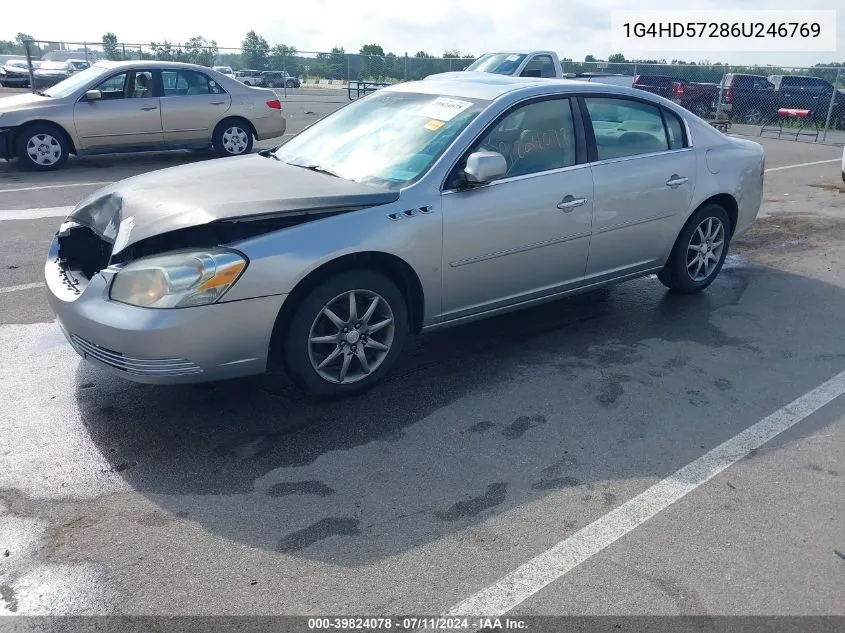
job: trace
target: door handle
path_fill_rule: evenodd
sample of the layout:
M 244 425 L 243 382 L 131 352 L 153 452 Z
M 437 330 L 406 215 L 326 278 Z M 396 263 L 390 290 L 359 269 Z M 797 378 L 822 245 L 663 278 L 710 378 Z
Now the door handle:
M 226 104 L 225 103 L 224 101 L 220 101 L 216 102 L 211 102 L 211 105 L 217 106 L 222 105 Z
M 143 106 L 142 105 L 141 110 L 148 111 L 154 110 L 159 108 L 157 106 L 153 106 L 147 105 L 148 106 Z
M 557 204 L 557 208 L 562 210 L 567 213 L 578 207 L 583 206 L 587 202 L 586 198 L 575 198 L 571 195 L 566 195 L 560 203 Z
M 674 189 L 683 184 L 688 183 L 688 178 L 679 176 L 677 174 L 673 174 L 670 178 L 666 183 L 667 186 Z

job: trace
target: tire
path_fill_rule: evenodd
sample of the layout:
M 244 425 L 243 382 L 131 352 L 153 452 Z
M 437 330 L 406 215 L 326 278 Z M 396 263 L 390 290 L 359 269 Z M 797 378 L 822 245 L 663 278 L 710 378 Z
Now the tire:
M 341 273 L 326 279 L 311 291 L 297 306 L 287 329 L 283 334 L 282 361 L 289 377 L 296 386 L 310 395 L 321 397 L 342 397 L 364 392 L 380 381 L 388 372 L 401 352 L 409 333 L 408 309 L 402 293 L 390 279 L 374 271 L 363 269 Z M 354 292 L 358 320 L 350 320 L 349 297 Z M 374 298 L 377 299 L 373 314 L 364 320 Z M 324 314 L 327 307 L 338 321 L 334 321 Z M 362 353 L 366 359 L 367 367 L 358 359 Z M 378 330 L 368 330 L 366 323 L 371 327 L 381 325 Z M 312 342 L 316 337 L 323 337 L 326 341 Z M 341 377 L 344 363 L 347 367 L 345 376 Z M 363 325 L 354 330 L 356 322 Z
M 666 264 L 658 275 L 659 280 L 671 290 L 683 293 L 693 293 L 701 291 L 711 284 L 721 270 L 730 245 L 731 227 L 728 215 L 724 208 L 716 204 L 707 204 L 696 211 L 687 222 L 678 237 Z M 704 266 L 708 267 L 713 264 L 709 271 L 700 267 L 701 250 L 692 250 L 702 242 L 702 236 L 707 248 Z M 714 245 L 721 241 L 719 251 Z M 712 239 L 708 240 L 708 226 Z
M 700 102 L 693 105 L 692 111 L 697 116 L 703 119 L 709 117 L 711 110 L 710 104 L 704 102 Z
M 287 80 L 285 84 L 287 88 L 292 89 L 290 88 L 295 88 L 295 82 L 292 80 Z
M 61 168 L 67 160 L 70 148 L 70 143 L 65 132 L 55 125 L 45 124 L 34 124 L 23 128 L 16 136 L 16 153 L 21 162 L 26 168 L 37 171 L 51 171 Z
M 271 89 L 275 88 L 275 82 L 272 80 L 268 80 L 266 83 L 266 87 Z
M 752 106 L 743 111 L 743 113 L 739 116 L 743 123 L 751 125 L 756 125 L 761 123 L 763 119 L 763 112 L 760 107 Z
M 254 141 L 252 127 L 241 119 L 227 119 L 218 124 L 213 136 L 212 145 L 214 150 L 217 155 L 221 157 L 231 157 L 249 154 L 252 150 Z

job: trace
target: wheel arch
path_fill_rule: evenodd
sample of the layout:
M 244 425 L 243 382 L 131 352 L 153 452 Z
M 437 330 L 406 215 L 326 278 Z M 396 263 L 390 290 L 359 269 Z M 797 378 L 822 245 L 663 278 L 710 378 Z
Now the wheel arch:
M 24 122 L 14 127 L 10 147 L 15 148 L 21 134 L 28 128 L 37 125 L 46 125 L 57 129 L 63 134 L 68 145 L 68 154 L 76 154 L 77 150 L 73 136 L 69 130 L 65 126 L 50 119 L 36 118 Z
M 212 140 L 214 139 L 222 126 L 228 121 L 239 121 L 246 125 L 253 138 L 257 140 L 257 130 L 250 120 L 240 115 L 226 114 L 214 127 L 212 133 Z
M 321 282 L 335 274 L 354 269 L 363 269 L 370 270 L 383 274 L 395 283 L 406 301 L 412 333 L 419 333 L 422 328 L 425 300 L 422 284 L 414 269 L 403 259 L 395 255 L 380 251 L 365 251 L 341 256 L 324 263 L 310 272 L 297 283 L 287 297 L 276 319 L 271 340 L 271 351 L 279 348 L 299 303 Z

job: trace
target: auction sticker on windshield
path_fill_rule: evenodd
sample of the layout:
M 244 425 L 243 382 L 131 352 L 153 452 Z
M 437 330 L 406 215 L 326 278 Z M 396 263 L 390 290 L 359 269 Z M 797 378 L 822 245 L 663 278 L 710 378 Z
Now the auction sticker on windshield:
M 420 115 L 432 119 L 447 122 L 459 114 L 473 105 L 471 102 L 464 101 L 443 97 L 439 97 L 429 103 L 417 113 Z

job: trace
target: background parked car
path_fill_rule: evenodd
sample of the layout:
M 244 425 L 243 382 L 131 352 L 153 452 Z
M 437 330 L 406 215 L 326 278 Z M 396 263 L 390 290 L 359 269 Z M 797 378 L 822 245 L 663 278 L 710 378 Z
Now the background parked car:
M 41 92 L 15 95 L 0 99 L 0 158 L 20 158 L 24 165 L 37 170 L 58 169 L 72 152 L 78 155 L 175 149 L 214 149 L 220 156 L 233 156 L 250 153 L 254 141 L 278 137 L 284 133 L 285 121 L 281 114 L 281 103 L 272 91 L 248 86 L 205 67 L 171 62 L 129 61 L 125 62 L 100 62 Z
M 287 71 L 265 71 L 262 75 L 264 83 L 263 85 L 269 88 L 281 87 L 294 88 L 300 87 L 301 83 L 299 78 L 291 76 Z
M 831 114 L 831 125 L 845 130 L 845 91 L 835 89 L 833 85 L 821 78 L 809 76 L 789 75 L 773 75 L 768 77 L 768 81 L 773 85 L 777 98 L 775 109 L 782 108 L 807 109 L 812 111 L 812 119 L 822 125 L 826 120 L 833 96 L 833 110 Z
M 89 67 L 89 63 L 83 60 L 70 60 L 66 61 L 48 61 L 44 62 L 35 70 L 33 74 L 35 85 L 35 89 L 40 90 L 53 86 L 63 81 L 72 75 Z
M 212 69 L 222 74 L 226 75 L 230 77 L 234 77 L 234 73 L 233 69 L 229 66 L 213 66 Z
M 714 99 L 718 99 L 719 88 L 719 84 L 713 83 L 700 83 L 680 81 L 675 81 L 672 85 L 673 96 L 669 98 L 702 118 L 708 118 L 713 108 Z
M 679 82 L 683 83 L 683 80 L 677 77 L 662 75 L 635 75 L 632 87 L 661 96 L 668 99 L 675 97 L 675 84 Z
M 2 68 L 3 72 L 0 76 L 0 83 L 6 87 L 29 87 L 30 81 L 29 69 L 26 60 L 13 59 L 6 62 Z
M 237 71 L 234 73 L 234 77 L 246 85 L 251 86 L 257 86 L 264 87 L 264 81 L 262 71 L 247 69 L 245 70 Z

